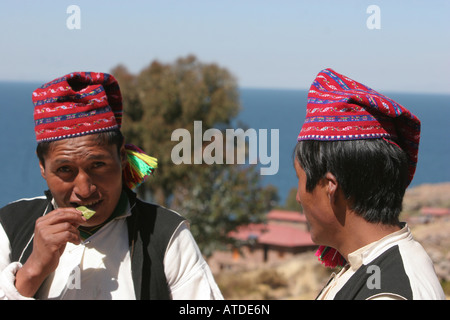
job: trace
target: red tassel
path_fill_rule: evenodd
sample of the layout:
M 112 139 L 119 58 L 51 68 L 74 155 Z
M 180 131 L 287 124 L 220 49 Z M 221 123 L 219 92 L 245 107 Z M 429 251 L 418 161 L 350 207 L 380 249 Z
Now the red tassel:
M 335 249 L 331 247 L 325 246 L 319 246 L 319 247 L 315 254 L 318 258 L 319 261 L 327 267 L 333 268 L 345 266 L 346 262 L 346 261 L 342 255 Z

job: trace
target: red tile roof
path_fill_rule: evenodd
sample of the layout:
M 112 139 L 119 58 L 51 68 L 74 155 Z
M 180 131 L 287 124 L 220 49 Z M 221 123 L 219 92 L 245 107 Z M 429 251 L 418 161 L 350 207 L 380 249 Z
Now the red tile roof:
M 267 215 L 267 219 L 270 220 L 279 220 L 293 222 L 306 222 L 306 218 L 304 214 L 301 213 L 296 211 L 276 210 L 271 210 Z
M 423 215 L 441 216 L 450 215 L 450 209 L 445 208 L 429 207 L 423 207 L 421 210 Z
M 229 236 L 237 240 L 247 241 L 250 238 L 254 237 L 258 237 L 263 233 L 266 228 L 266 225 L 262 224 L 248 224 L 250 225 L 243 226 L 239 226 L 236 231 L 229 232 Z
M 261 235 L 258 239 L 258 243 L 273 245 L 288 247 L 309 246 L 314 244 L 311 239 L 310 233 L 291 226 L 280 225 L 272 224 L 267 224 L 268 231 L 261 234 Z
M 266 225 L 262 224 L 251 224 L 247 226 L 242 226 L 238 228 L 236 232 L 231 232 L 229 236 L 239 240 L 247 241 L 252 238 L 258 239 L 256 243 L 288 247 L 310 246 L 314 245 L 310 237 L 310 233 L 291 226 L 272 224 L 270 223 Z

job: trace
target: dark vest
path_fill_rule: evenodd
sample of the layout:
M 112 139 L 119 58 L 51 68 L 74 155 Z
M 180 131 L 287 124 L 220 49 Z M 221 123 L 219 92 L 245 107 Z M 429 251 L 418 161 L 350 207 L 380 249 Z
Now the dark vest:
M 388 293 L 397 295 L 409 300 L 412 300 L 412 291 L 409 279 L 405 271 L 402 258 L 398 246 L 393 246 L 368 264 L 360 267 L 350 278 L 336 295 L 334 300 L 365 300 L 377 294 Z M 375 286 L 374 277 L 379 275 L 379 283 Z M 379 273 L 376 276 L 375 272 Z M 370 268 L 371 265 L 375 267 Z
M 164 271 L 164 255 L 169 242 L 175 230 L 184 219 L 177 214 L 160 206 L 142 201 L 136 198 L 136 194 L 126 189 L 132 210 L 132 214 L 127 219 L 132 275 L 137 300 L 158 299 L 170 299 L 170 294 Z M 33 244 L 32 236 L 34 231 L 35 221 L 41 216 L 53 210 L 51 203 L 51 194 L 46 192 L 47 198 L 20 201 L 12 203 L 0 209 L 0 221 L 9 239 L 11 247 L 11 261 L 18 261 L 24 264 L 31 253 Z

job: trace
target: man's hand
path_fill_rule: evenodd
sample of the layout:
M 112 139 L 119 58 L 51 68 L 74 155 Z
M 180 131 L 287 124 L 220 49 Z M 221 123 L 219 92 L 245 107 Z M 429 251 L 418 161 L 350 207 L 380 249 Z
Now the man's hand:
M 24 296 L 32 297 L 34 295 L 48 275 L 56 269 L 67 242 L 78 244 L 81 242 L 78 226 L 86 221 L 82 214 L 74 208 L 59 208 L 38 219 L 35 225 L 33 244 L 33 250 L 30 256 L 21 269 L 17 272 L 16 277 L 15 285 L 19 293 Z

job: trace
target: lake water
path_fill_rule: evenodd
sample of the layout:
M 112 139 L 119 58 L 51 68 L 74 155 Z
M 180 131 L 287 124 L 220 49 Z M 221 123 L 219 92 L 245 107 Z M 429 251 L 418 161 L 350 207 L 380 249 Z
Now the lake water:
M 31 95 L 32 91 L 40 85 L 39 83 L 18 83 L 0 82 L 0 94 L 2 98 L 0 102 L 0 143 L 2 147 L 0 153 L 0 207 L 19 198 L 40 196 L 46 188 L 46 183 L 40 175 L 38 163 L 35 153 L 35 141 Z M 279 129 L 279 169 L 276 175 L 261 176 L 264 184 L 273 184 L 278 188 L 281 201 L 283 203 L 290 189 L 296 187 L 297 183 L 292 161 L 292 152 L 305 115 L 307 90 L 300 90 L 240 89 L 242 108 L 241 112 L 236 120 L 246 124 L 241 128 L 268 129 L 269 134 L 271 129 Z M 450 153 L 450 95 L 391 93 L 384 93 L 409 109 L 418 116 L 422 123 L 422 132 L 419 153 L 419 160 L 416 174 L 411 186 L 425 183 L 450 182 L 450 171 L 449 167 Z
M 307 90 L 277 90 L 243 89 L 241 95 L 243 110 L 238 117 L 250 127 L 255 128 L 279 129 L 280 141 L 280 168 L 277 175 L 269 176 L 263 176 L 264 183 L 271 183 L 278 187 L 281 200 L 285 199 L 290 189 L 297 186 L 297 181 L 292 161 L 292 153 L 296 143 L 296 139 L 304 119 L 306 111 Z M 417 94 L 403 93 L 390 93 L 382 92 L 386 95 L 412 111 L 421 121 L 421 136 L 417 169 L 410 187 L 426 183 L 449 182 L 450 176 L 450 95 Z

